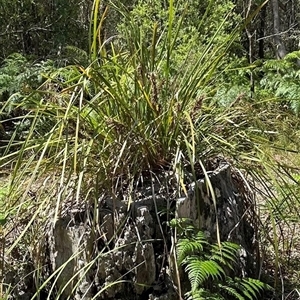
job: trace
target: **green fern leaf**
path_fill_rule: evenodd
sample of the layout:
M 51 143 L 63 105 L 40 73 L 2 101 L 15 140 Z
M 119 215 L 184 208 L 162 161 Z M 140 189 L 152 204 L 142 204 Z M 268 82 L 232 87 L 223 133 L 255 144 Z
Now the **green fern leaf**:
M 199 289 L 197 290 L 192 292 L 192 291 L 186 293 L 185 296 L 187 300 L 203 300 L 207 299 L 206 295 L 205 294 L 205 290 L 203 289 Z
M 264 64 L 264 68 L 266 72 L 274 71 L 282 73 L 282 74 L 293 67 L 293 63 L 287 60 L 282 59 L 284 60 L 270 59 L 272 60 L 267 60 Z
M 246 279 L 234 278 L 227 276 L 224 267 L 230 267 L 233 271 L 233 265 L 236 263 L 238 250 L 241 249 L 239 245 L 227 241 L 220 244 L 209 244 L 203 232 L 196 232 L 195 227 L 187 232 L 183 226 L 180 234 L 186 238 L 179 239 L 177 246 L 178 257 L 181 265 L 185 267 L 191 286 L 191 291 L 186 294 L 187 300 L 214 299 L 224 299 L 232 298 L 240 300 L 250 300 L 255 299 L 266 287 L 267 286 L 258 280 L 252 279 Z
M 294 51 L 290 53 L 287 54 L 284 58 L 284 60 L 290 61 L 300 59 L 300 50 L 296 51 Z
M 178 242 L 177 248 L 177 252 L 179 264 L 182 264 L 185 258 L 191 255 L 192 255 L 196 254 L 200 256 L 203 251 L 203 249 L 204 245 L 208 245 L 208 243 L 205 236 L 203 232 L 198 232 L 194 238 L 188 239 L 180 239 Z
M 204 281 L 211 277 L 211 278 L 216 280 L 221 278 L 221 274 L 225 275 L 224 271 L 220 265 L 213 261 L 202 261 L 200 260 L 196 257 L 192 257 L 187 261 L 187 265 L 185 269 L 188 274 L 189 279 L 191 283 L 192 288 L 192 292 L 198 289 L 198 287 L 204 283 Z
M 268 285 L 264 283 L 259 280 L 251 278 L 245 278 L 241 280 L 241 285 L 244 286 L 247 291 L 253 295 L 253 297 L 250 296 L 249 299 L 257 298 L 262 291 L 265 290 L 272 290 L 272 288 Z
M 291 101 L 291 107 L 293 111 L 294 111 L 296 115 L 299 115 L 300 111 L 300 99 L 296 99 L 298 100 Z
M 245 300 L 245 299 L 234 287 L 226 286 L 228 285 L 218 284 L 218 287 L 225 293 L 229 295 L 234 297 L 236 299 L 241 300 Z
M 211 251 L 212 255 L 210 259 L 213 260 L 221 262 L 223 264 L 232 269 L 233 267 L 233 263 L 235 263 L 237 259 L 237 251 L 240 247 L 236 244 L 228 242 L 222 242 L 221 245 L 217 244 L 212 245 L 212 249 Z
M 191 291 L 185 294 L 186 299 L 189 300 L 226 300 L 226 298 L 225 298 L 219 294 L 213 293 L 205 289 L 201 288 L 195 291 Z
M 76 63 L 80 64 L 84 66 L 87 66 L 89 61 L 87 52 L 77 47 L 68 45 L 64 48 L 66 52 L 66 56 L 69 58 L 70 58 Z

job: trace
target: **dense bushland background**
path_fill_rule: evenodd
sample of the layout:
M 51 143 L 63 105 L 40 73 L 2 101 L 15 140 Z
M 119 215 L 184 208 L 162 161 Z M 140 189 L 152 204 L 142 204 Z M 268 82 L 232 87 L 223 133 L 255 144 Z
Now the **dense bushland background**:
M 261 221 L 259 229 L 263 263 L 259 275 L 268 274 L 266 281 L 274 287 L 275 297 L 285 299 L 295 299 L 299 287 L 299 228 L 300 100 L 299 1 L 213 1 L 209 0 L 175 1 L 142 0 L 120 1 L 54 1 L 30 0 L 14 1 L 0 0 L 0 125 L 1 179 L 0 187 L 1 223 L 0 231 L 4 242 L 11 220 L 26 219 L 29 225 L 38 220 L 44 221 L 51 210 L 55 211 L 54 220 L 59 214 L 59 210 L 71 188 L 77 200 L 84 201 L 90 196 L 97 198 L 104 189 L 116 194 L 117 178 L 125 178 L 129 181 L 145 170 L 159 170 L 174 166 L 206 162 L 217 155 L 222 155 L 242 171 L 257 200 L 257 213 Z M 26 245 L 39 236 L 39 230 L 30 233 L 27 226 L 13 244 L 3 248 L 3 253 L 10 253 L 20 244 Z M 29 197 L 33 183 L 39 186 L 37 195 Z M 58 185 L 60 189 L 58 198 L 51 197 L 49 191 L 55 191 Z M 45 189 L 44 181 L 51 182 Z

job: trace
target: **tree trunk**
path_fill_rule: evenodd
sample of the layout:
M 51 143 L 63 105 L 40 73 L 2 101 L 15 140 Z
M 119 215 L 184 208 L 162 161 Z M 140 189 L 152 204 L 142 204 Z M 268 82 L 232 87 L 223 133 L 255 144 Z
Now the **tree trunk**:
M 279 8 L 279 4 L 278 0 L 273 0 L 271 1 L 273 12 L 273 23 L 274 37 L 274 41 L 276 48 L 276 55 L 278 59 L 281 59 L 285 57 L 286 53 L 286 49 L 281 37 L 280 32 L 280 21 Z
M 252 34 L 251 31 L 250 26 L 248 26 L 245 28 L 248 40 L 249 45 L 248 48 L 248 52 L 249 62 L 250 66 L 253 62 L 254 60 L 254 56 L 255 30 Z M 253 73 L 254 72 L 250 71 L 250 90 L 251 98 L 253 98 L 255 89 Z M 249 0 L 248 5 L 246 12 L 245 19 L 247 19 L 250 15 L 252 4 L 252 0 Z
M 266 6 L 267 8 L 266 4 L 261 10 L 260 15 L 260 22 L 258 32 L 258 38 L 259 45 L 258 54 L 260 59 L 263 59 L 264 57 L 264 41 L 266 22 Z
M 145 176 L 142 183 L 135 192 L 131 192 L 132 203 L 128 207 L 128 201 L 121 192 L 117 199 L 103 194 L 94 206 L 78 205 L 67 201 L 62 209 L 62 215 L 54 227 L 51 217 L 45 232 L 32 250 L 30 262 L 25 274 L 19 275 L 12 272 L 4 276 L 4 281 L 16 287 L 12 292 L 15 300 L 31 299 L 35 292 L 34 277 L 29 275 L 42 266 L 39 275 L 40 284 L 51 276 L 52 280 L 49 285 L 54 285 L 59 293 L 59 299 L 89 300 L 98 299 L 142 300 L 146 299 L 171 300 L 178 300 L 182 299 L 178 293 L 183 295 L 191 286 L 181 275 L 177 268 L 175 247 L 176 235 L 167 224 L 172 217 L 188 218 L 210 237 L 211 243 L 216 241 L 218 231 L 221 241 L 231 241 L 241 245 L 237 270 L 238 276 L 251 276 L 254 268 L 253 254 L 257 248 L 255 242 L 255 223 L 254 204 L 244 191 L 243 182 L 227 162 L 217 158 L 215 162 L 216 166 L 209 167 L 208 175 L 215 196 L 213 201 L 212 191 L 208 189 L 207 181 L 201 173 L 197 173 L 194 180 L 190 179 L 185 185 L 185 192 L 178 188 L 177 175 L 170 172 L 163 172 L 154 178 Z M 20 276 L 26 278 L 26 285 L 18 285 Z M 188 170 L 185 175 L 190 176 Z

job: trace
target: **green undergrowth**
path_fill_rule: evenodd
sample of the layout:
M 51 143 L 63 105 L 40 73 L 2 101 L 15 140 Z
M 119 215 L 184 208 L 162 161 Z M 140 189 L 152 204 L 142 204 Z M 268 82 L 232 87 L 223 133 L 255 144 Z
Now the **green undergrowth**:
M 0 185 L 0 226 L 5 224 L 7 215 L 6 206 L 6 205 L 8 194 L 9 189 L 8 186 L 9 185 L 8 180 L 2 177 L 2 181 Z
M 259 280 L 245 277 L 241 278 L 236 270 L 240 268 L 239 254 L 240 246 L 234 243 L 226 241 L 219 243 L 209 243 L 205 234 L 191 225 L 193 221 L 185 219 L 178 219 L 170 222 L 172 226 L 178 229 L 177 257 L 179 265 L 183 267 L 188 276 L 192 290 L 186 293 L 187 299 L 237 299 L 241 300 L 246 299 L 256 299 L 272 288 Z
M 119 33 L 111 40 L 101 40 L 102 25 L 107 14 L 99 15 L 100 1 L 94 1 L 91 21 L 89 53 L 77 49 L 82 58 L 75 60 L 75 64 L 60 68 L 52 66 L 41 72 L 41 81 L 32 83 L 20 80 L 22 86 L 5 84 L 12 89 L 11 97 L 6 97 L 9 90 L 1 90 L 5 103 L 1 110 L 1 117 L 10 114 L 9 119 L 0 121 L 5 128 L 9 123 L 13 131 L 5 138 L 6 144 L 1 146 L 0 168 L 12 167 L 11 179 L 5 204 L 9 212 L 7 230 L 14 221 L 26 223 L 19 235 L 5 249 L 7 256 L 20 246 L 24 249 L 45 234 L 41 229 L 48 222 L 56 223 L 67 203 L 95 204 L 102 194 L 110 195 L 116 201 L 124 185 L 130 188 L 147 172 L 174 171 L 178 176 L 179 187 L 185 188 L 183 169 L 189 165 L 195 175 L 194 165 L 200 165 L 205 176 L 209 160 L 220 155 L 240 169 L 245 179 L 245 185 L 263 196 L 266 219 L 265 227 L 278 222 L 288 225 L 289 219 L 283 213 L 283 208 L 290 207 L 294 220 L 300 220 L 297 211 L 299 200 L 291 183 L 299 174 L 297 167 L 274 156 L 278 153 L 298 156 L 297 130 L 291 132 L 290 126 L 299 124 L 296 116 L 288 110 L 283 110 L 276 97 L 272 98 L 262 93 L 255 98 L 248 94 L 233 92 L 228 99 L 224 95 L 227 85 L 228 68 L 224 67 L 234 48 L 235 41 L 240 38 L 241 26 L 237 26 L 231 18 L 232 10 L 228 11 L 211 36 L 199 48 L 197 55 L 190 56 L 194 45 L 189 49 L 182 51 L 182 27 L 185 21 L 185 13 L 177 14 L 178 9 L 185 11 L 189 6 L 178 7 L 170 0 L 166 14 L 146 26 L 147 34 L 144 27 L 137 26 L 130 11 L 120 3 L 111 4 L 110 8 L 117 12 L 123 22 Z M 271 227 L 275 235 L 270 246 L 275 253 L 276 277 L 280 266 L 276 226 Z M 51 283 L 41 276 L 36 283 L 37 295 L 41 288 Z M 270 240 L 269 232 L 261 227 L 262 239 Z M 39 260 L 37 256 L 35 272 L 39 275 Z M 58 297 L 50 286 L 54 300 Z M 228 31 L 228 21 L 234 30 Z M 260 184 L 264 189 L 253 188 Z M 74 53 L 77 48 L 69 48 Z

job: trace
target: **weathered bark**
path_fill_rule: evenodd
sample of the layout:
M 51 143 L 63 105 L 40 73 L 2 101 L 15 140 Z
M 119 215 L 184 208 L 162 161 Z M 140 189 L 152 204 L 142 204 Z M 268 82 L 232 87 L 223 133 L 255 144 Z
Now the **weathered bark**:
M 195 225 L 199 226 L 201 230 L 207 232 L 216 241 L 217 229 L 218 227 L 221 241 L 233 241 L 243 247 L 248 253 L 252 253 L 253 247 L 252 240 L 254 232 L 253 226 L 255 222 L 255 216 L 250 214 L 251 210 L 249 210 L 249 214 L 244 215 L 246 210 L 253 204 L 243 197 L 238 188 L 233 182 L 231 169 L 228 164 L 224 164 L 214 171 L 209 174 L 210 181 L 214 191 L 210 190 L 205 179 L 201 179 L 189 186 L 188 197 L 178 198 L 177 205 L 177 213 L 179 218 L 189 218 L 194 220 Z M 250 259 L 248 265 L 240 266 L 244 276 L 250 269 L 252 262 L 250 256 L 246 259 Z M 215 205 L 213 197 L 215 197 L 216 203 Z

